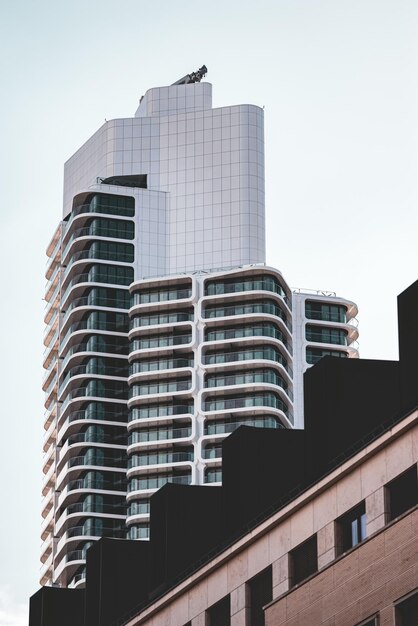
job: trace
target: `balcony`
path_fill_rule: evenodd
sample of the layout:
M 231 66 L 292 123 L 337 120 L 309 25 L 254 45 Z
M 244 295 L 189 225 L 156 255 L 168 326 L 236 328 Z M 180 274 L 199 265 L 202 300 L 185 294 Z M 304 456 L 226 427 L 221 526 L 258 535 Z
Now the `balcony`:
M 277 279 L 270 275 L 256 275 L 245 277 L 232 277 L 226 280 L 219 280 L 207 281 L 205 285 L 205 296 L 221 295 L 233 293 L 239 293 L 247 291 L 268 291 L 281 296 L 290 308 L 290 301 L 284 289 Z
M 238 420 L 210 421 L 205 422 L 205 428 L 204 432 L 205 436 L 222 435 L 231 433 L 241 426 L 250 426 L 260 428 L 264 428 L 279 429 L 284 428 L 284 425 L 274 417 L 256 417 L 242 418 Z
M 66 257 L 71 247 L 75 240 L 86 237 L 97 238 L 116 239 L 130 241 L 134 238 L 134 226 L 133 222 L 121 222 L 121 220 L 101 218 L 95 218 L 89 226 L 74 230 L 69 238 L 66 238 L 70 231 L 68 227 L 64 235 L 64 244 L 66 240 L 66 244 L 62 254 L 62 261 L 65 262 Z
M 191 391 L 192 380 L 190 377 L 185 379 L 174 379 L 170 381 L 161 382 L 157 381 L 147 381 L 141 384 L 133 384 L 129 390 L 129 397 L 130 399 L 144 396 L 153 395 L 177 393 L 185 391 Z
M 173 427 L 146 429 L 131 432 L 128 439 L 128 446 L 131 446 L 156 442 L 161 442 L 189 438 L 192 433 L 191 427 L 183 427 L 177 428 Z
M 193 312 L 186 312 L 178 311 L 180 312 L 154 313 L 147 315 L 136 316 L 131 319 L 130 324 L 130 330 L 151 326 L 174 324 L 193 321 L 194 317 Z
M 128 496 L 134 492 L 138 492 L 156 490 L 168 483 L 181 484 L 191 484 L 191 474 L 177 475 L 168 474 L 170 475 L 161 475 L 138 477 L 131 479 L 128 486 Z
M 203 313 L 204 320 L 241 316 L 256 315 L 271 315 L 282 320 L 290 332 L 291 330 L 291 323 L 290 318 L 288 319 L 286 314 L 279 305 L 278 303 L 272 300 L 256 300 L 244 302 L 223 304 L 210 304 L 206 303 Z
M 211 374 L 206 377 L 206 389 L 212 388 L 253 384 L 267 384 L 281 387 L 292 400 L 293 393 L 288 388 L 287 382 L 273 369 L 259 369 L 261 370 L 248 371 L 231 374 Z
M 63 371 L 67 365 L 71 357 L 75 355 L 85 356 L 89 353 L 94 353 L 102 355 L 117 356 L 123 357 L 128 355 L 129 349 L 127 340 L 123 337 L 119 336 L 119 341 L 111 341 L 109 337 L 105 335 L 91 335 L 88 340 L 72 346 L 67 350 L 65 352 L 65 356 L 61 364 L 61 370 Z
M 132 268 L 112 265 L 93 265 L 89 272 L 82 273 L 75 276 L 68 282 L 61 298 L 61 302 L 64 303 L 70 291 L 77 285 L 84 283 L 109 284 L 117 286 L 129 286 L 133 279 L 133 272 Z
M 288 339 L 280 329 L 275 324 L 263 322 L 265 323 L 256 323 L 230 327 L 228 328 L 220 327 L 210 328 L 205 331 L 205 342 L 222 341 L 228 341 L 232 339 L 238 339 L 258 337 L 271 337 L 281 342 L 291 354 L 291 349 L 292 349 Z
M 140 339 L 134 339 L 131 343 L 131 351 L 148 350 L 157 348 L 174 347 L 190 344 L 192 340 L 192 333 L 187 334 L 177 335 L 160 335 L 142 338 Z
M 203 364 L 208 365 L 216 365 L 255 360 L 262 361 L 272 361 L 281 365 L 288 373 L 292 378 L 293 372 L 286 359 L 277 348 L 267 345 L 263 346 L 253 346 L 243 349 L 235 351 L 207 351 L 202 357 Z
M 150 359 L 131 362 L 130 367 L 129 375 L 133 376 L 136 374 L 141 374 L 151 372 L 163 371 L 172 369 L 193 368 L 194 364 L 194 357 L 185 357 L 162 357 L 157 359 Z
M 154 418 L 167 420 L 176 417 L 183 417 L 192 416 L 194 409 L 194 402 L 189 403 L 179 404 L 169 403 L 147 405 L 130 409 L 128 419 L 129 424 L 131 424 L 138 421 L 156 419 Z
M 140 455 L 134 454 L 128 460 L 128 470 L 140 467 L 144 467 L 154 465 L 161 465 L 183 463 L 187 462 L 189 463 L 194 461 L 194 453 L 190 451 L 169 452 L 159 451 L 160 452 L 145 453 Z
M 68 382 L 75 376 L 88 375 L 98 375 L 118 378 L 127 379 L 128 375 L 128 366 L 126 362 L 121 366 L 111 366 L 101 363 L 89 362 L 89 363 L 76 366 L 70 369 L 61 382 L 59 389 L 60 394 Z
M 168 289 L 158 289 L 143 291 L 134 291 L 132 295 L 131 307 L 134 307 L 138 305 L 151 304 L 158 304 L 162 302 L 166 302 L 176 300 L 181 300 L 190 299 L 192 296 L 192 289 L 187 287 L 181 287 L 175 288 Z

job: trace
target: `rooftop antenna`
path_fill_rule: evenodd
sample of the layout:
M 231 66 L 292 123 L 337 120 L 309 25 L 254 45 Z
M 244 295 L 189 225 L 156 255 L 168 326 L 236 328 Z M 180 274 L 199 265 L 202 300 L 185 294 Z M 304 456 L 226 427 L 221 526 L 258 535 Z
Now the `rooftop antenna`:
M 207 73 L 208 72 L 207 67 L 204 65 L 196 71 L 186 75 L 177 81 L 172 84 L 172 86 L 193 83 L 200 82 Z

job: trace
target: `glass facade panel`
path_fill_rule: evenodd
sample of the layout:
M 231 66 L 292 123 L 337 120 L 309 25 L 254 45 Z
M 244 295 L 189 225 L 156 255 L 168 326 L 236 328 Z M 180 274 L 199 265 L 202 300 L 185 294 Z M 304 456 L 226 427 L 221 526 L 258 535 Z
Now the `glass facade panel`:
M 347 353 L 342 351 L 336 350 L 329 350 L 317 348 L 307 347 L 306 350 L 306 360 L 308 364 L 314 364 L 318 362 L 322 357 L 326 356 L 330 356 L 338 358 L 348 358 Z
M 227 328 L 220 328 L 210 329 L 205 331 L 205 341 L 222 341 L 230 339 L 249 337 L 266 336 L 273 337 L 279 340 L 286 346 L 288 345 L 287 339 L 279 328 L 275 324 L 269 323 L 261 323 Z
M 279 294 L 284 298 L 286 297 L 286 293 L 282 286 L 277 279 L 277 278 L 270 275 L 262 275 L 258 276 L 251 276 L 243 278 L 236 277 L 225 280 L 207 281 L 205 288 L 205 296 L 218 295 L 253 290 L 261 290 L 270 291 Z
M 329 328 L 318 326 L 311 325 L 307 325 L 305 329 L 305 335 L 307 340 L 314 342 L 332 344 L 343 345 L 347 345 L 347 331 L 343 329 L 335 328 Z
M 192 414 L 194 410 L 194 406 L 193 401 L 189 403 L 177 404 L 169 403 L 171 404 L 157 404 L 141 406 L 130 410 L 129 415 L 129 421 L 169 416 L 187 414 Z
M 191 288 L 187 286 L 177 286 L 172 288 L 162 289 L 157 289 L 132 293 L 132 301 L 131 306 L 142 304 L 174 300 L 186 299 L 191 297 L 192 292 Z
M 347 323 L 347 308 L 342 305 L 324 303 L 313 301 L 306 301 L 305 306 L 305 314 L 307 318 L 325 321 L 329 321 L 343 323 Z
M 291 323 L 288 323 L 286 314 L 284 312 L 277 303 L 271 300 L 266 300 L 247 303 L 231 305 L 217 305 L 207 306 L 204 311 L 204 315 L 206 319 L 214 318 L 253 314 L 262 313 L 273 315 L 282 319 L 289 328 Z
M 220 411 L 238 408 L 243 408 L 259 406 L 269 406 L 280 410 L 287 414 L 288 408 L 284 402 L 273 393 L 257 393 L 255 394 L 236 397 L 232 396 L 220 397 L 211 399 L 207 399 L 204 403 L 204 411 Z
M 274 346 L 256 346 L 245 349 L 238 350 L 234 352 L 216 352 L 208 351 L 204 356 L 204 364 L 219 364 L 239 361 L 256 360 L 270 360 L 281 364 L 288 371 L 290 370 L 286 359 Z

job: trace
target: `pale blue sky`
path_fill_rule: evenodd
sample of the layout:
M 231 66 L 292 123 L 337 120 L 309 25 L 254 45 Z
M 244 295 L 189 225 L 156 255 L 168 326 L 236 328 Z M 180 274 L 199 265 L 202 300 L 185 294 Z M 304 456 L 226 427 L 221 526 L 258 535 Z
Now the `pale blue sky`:
M 418 146 L 418 3 L 414 0 L 193 0 L 71 0 L 0 0 L 0 66 L 2 93 L 0 104 L 0 175 L 2 194 L 0 223 L 3 299 L 1 327 L 3 331 L 2 390 L 3 432 L 1 458 L 3 484 L 0 580 L 0 626 L 20 626 L 26 622 L 25 600 L 38 588 L 42 417 L 41 377 L 44 250 L 61 214 L 63 162 L 108 118 L 132 116 L 145 89 L 170 83 L 206 63 L 213 86 L 215 107 L 248 102 L 265 106 L 268 263 L 281 269 L 292 286 L 333 290 L 359 303 L 361 357 L 397 359 L 396 295 L 415 280 L 417 266 Z

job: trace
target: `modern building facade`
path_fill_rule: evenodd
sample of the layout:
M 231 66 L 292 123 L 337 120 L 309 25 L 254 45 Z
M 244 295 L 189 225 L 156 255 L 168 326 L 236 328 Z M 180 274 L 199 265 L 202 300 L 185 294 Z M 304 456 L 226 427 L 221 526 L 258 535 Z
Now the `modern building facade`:
M 48 247 L 44 359 L 45 421 L 41 583 L 75 587 L 84 585 L 86 550 L 101 536 L 147 539 L 149 531 L 149 497 L 166 482 L 200 485 L 221 483 L 221 441 L 241 424 L 277 429 L 303 426 L 303 370 L 325 354 L 356 358 L 355 304 L 330 294 L 293 293 L 279 271 L 265 265 L 264 172 L 263 110 L 253 105 L 212 108 L 212 85 L 199 82 L 152 89 L 145 94 L 134 117 L 106 122 L 65 164 L 63 217 Z
M 241 427 L 223 442 L 223 485 L 213 487 L 167 484 L 151 499 L 151 541 L 126 541 L 101 538 L 87 553 L 86 589 L 43 588 L 31 598 L 30 626 L 158 626 L 384 626 L 416 626 L 418 613 L 418 545 L 416 539 L 418 520 L 418 421 L 416 375 L 418 281 L 398 297 L 400 360 L 392 361 L 324 358 L 305 374 L 305 429 L 270 429 Z

